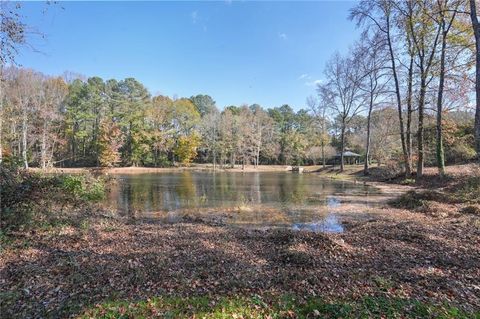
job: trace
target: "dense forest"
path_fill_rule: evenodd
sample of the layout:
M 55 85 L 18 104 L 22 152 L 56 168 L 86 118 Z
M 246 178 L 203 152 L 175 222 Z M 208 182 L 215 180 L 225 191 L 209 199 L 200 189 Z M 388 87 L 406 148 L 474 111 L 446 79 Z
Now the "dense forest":
M 464 13 L 470 3 L 463 1 L 443 1 L 383 2 L 365 0 L 352 9 L 350 17 L 362 29 L 362 36 L 346 54 L 335 53 L 325 65 L 323 79 L 317 83 L 315 94 L 307 98 L 304 106 L 285 105 L 267 108 L 259 105 L 217 106 L 213 98 L 202 94 L 186 97 L 153 96 L 140 81 L 133 78 L 104 80 L 98 77 L 86 77 L 67 72 L 62 76 L 48 76 L 32 70 L 10 66 L 3 69 L 0 117 L 0 159 L 16 161 L 26 166 L 52 167 L 97 166 L 166 166 L 195 162 L 222 165 L 294 164 L 299 165 L 326 163 L 339 153 L 342 170 L 344 151 L 350 150 L 361 154 L 365 160 L 365 173 L 371 162 L 395 166 L 410 174 L 415 166 L 420 177 L 425 165 L 437 165 L 442 172 L 445 164 L 466 161 L 476 157 L 473 103 L 475 58 L 477 54 L 471 17 Z

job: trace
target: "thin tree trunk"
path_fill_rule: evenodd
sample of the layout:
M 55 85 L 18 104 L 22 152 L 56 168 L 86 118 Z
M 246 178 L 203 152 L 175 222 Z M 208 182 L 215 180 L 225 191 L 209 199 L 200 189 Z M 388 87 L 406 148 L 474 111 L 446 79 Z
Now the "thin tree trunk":
M 54 165 L 54 160 L 53 162 L 54 156 L 54 152 L 56 145 L 57 140 L 56 135 L 53 139 L 52 143 L 51 152 L 50 156 L 48 160 L 48 167 L 53 167 Z M 58 135 L 60 133 L 57 133 L 57 137 Z
M 322 150 L 322 154 L 323 168 L 327 167 L 326 166 L 325 149 L 325 143 L 324 138 L 326 134 L 325 133 L 325 127 L 326 123 L 325 118 L 325 111 L 323 111 L 322 120 L 323 121 L 322 126 L 322 142 L 321 146 Z
M 323 140 L 323 136 L 322 138 L 322 142 L 321 147 L 322 156 L 323 168 L 327 167 L 326 166 L 325 151 L 325 147 L 324 143 L 325 144 Z
M 397 104 L 399 120 L 400 132 L 401 142 L 404 159 L 405 173 L 408 177 L 411 173 L 411 169 L 409 163 L 409 161 L 406 144 L 405 137 L 403 118 L 402 111 L 402 104 L 400 92 L 400 87 L 397 73 L 396 64 L 390 32 L 390 20 L 388 16 L 387 21 L 387 42 L 389 50 L 390 57 L 393 76 L 395 85 L 395 89 Z
M 343 172 L 344 170 L 344 159 L 345 141 L 345 125 L 346 124 L 342 123 L 341 134 L 341 146 L 340 163 L 340 171 Z M 343 121 L 344 123 L 344 120 Z
M 440 63 L 439 87 L 438 92 L 437 106 L 436 129 L 436 154 L 438 171 L 440 176 L 443 177 L 445 174 L 445 165 L 444 154 L 442 130 L 442 122 L 443 100 L 444 83 L 445 75 L 445 55 L 447 40 L 447 31 L 445 25 L 445 21 L 442 21 L 442 41 Z
M 368 114 L 367 121 L 367 131 L 366 146 L 366 150 L 364 168 L 364 175 L 368 175 L 369 173 L 369 165 L 370 147 L 371 119 L 371 115 L 373 107 L 373 94 L 371 94 L 370 97 L 370 101 Z
M 406 133 L 407 160 L 407 164 L 408 168 L 406 175 L 407 178 L 409 178 L 411 174 L 412 160 L 412 139 L 411 128 L 413 109 L 412 105 L 413 93 L 413 71 L 414 57 L 412 52 L 410 55 L 410 60 L 408 72 L 407 97 L 407 113 L 406 130 L 405 135 Z
M 213 169 L 215 172 L 216 168 L 216 152 L 214 149 L 213 156 Z
M 46 121 L 43 126 L 42 138 L 41 149 L 41 155 L 42 169 L 45 169 L 46 167 L 46 163 L 47 149 L 46 142 L 47 126 Z
M 418 119 L 417 145 L 418 149 L 417 172 L 417 177 L 420 178 L 423 176 L 424 160 L 424 119 L 424 112 L 426 89 L 426 76 L 425 72 L 421 71 L 423 74 L 421 78 L 419 99 L 418 112 L 419 112 Z
M 480 24 L 477 15 L 476 0 L 470 0 L 470 14 L 475 38 L 476 52 L 476 79 L 475 83 L 476 101 L 475 126 L 474 127 L 475 141 L 477 156 L 480 160 Z
M 27 122 L 27 114 L 25 110 L 23 111 L 22 130 L 22 156 L 25 168 L 28 169 L 27 146 L 27 131 L 28 127 Z

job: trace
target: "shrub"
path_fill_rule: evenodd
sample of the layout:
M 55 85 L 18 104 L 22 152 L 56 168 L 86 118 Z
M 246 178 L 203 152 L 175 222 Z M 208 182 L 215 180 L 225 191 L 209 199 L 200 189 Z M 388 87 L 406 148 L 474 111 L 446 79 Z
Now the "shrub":
M 51 225 L 61 220 L 69 219 L 73 213 L 86 209 L 90 202 L 100 200 L 104 195 L 104 182 L 91 176 L 78 175 L 74 176 L 60 176 L 36 174 L 16 167 L 2 165 L 0 169 L 0 229 L 5 234 L 15 231 L 19 231 L 44 225 Z M 64 213 L 68 207 L 69 216 Z
M 63 175 L 59 177 L 60 183 L 60 187 L 69 194 L 73 195 L 74 199 L 94 202 L 103 199 L 105 194 L 105 185 L 103 180 L 95 178 L 91 175 Z

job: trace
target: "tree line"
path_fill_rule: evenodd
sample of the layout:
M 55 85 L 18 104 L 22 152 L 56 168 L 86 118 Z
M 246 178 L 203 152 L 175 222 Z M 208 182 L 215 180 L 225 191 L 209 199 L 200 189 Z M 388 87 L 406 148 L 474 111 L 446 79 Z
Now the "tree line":
M 142 83 L 133 78 L 104 80 L 98 77 L 85 78 L 77 76 L 50 77 L 33 70 L 4 66 L 13 61 L 18 46 L 24 44 L 26 26 L 14 15 L 8 17 L 8 11 L 2 11 L 2 47 L 0 99 L 0 160 L 20 160 L 24 166 L 168 166 L 176 163 L 209 162 L 214 165 L 305 164 L 326 163 L 339 153 L 341 170 L 344 166 L 344 152 L 349 149 L 365 157 L 365 173 L 369 174 L 370 162 L 392 165 L 410 175 L 415 171 L 418 177 L 422 175 L 424 165 L 437 165 L 440 173 L 444 174 L 445 164 L 474 159 L 480 152 L 480 28 L 475 0 L 362 0 L 350 11 L 350 18 L 362 31 L 361 37 L 346 54 L 335 53 L 325 66 L 324 76 L 314 95 L 308 98 L 305 106 L 297 111 L 286 105 L 266 109 L 258 104 L 223 107 L 220 111 L 212 97 L 202 94 L 190 97 L 152 96 Z
M 309 160 L 306 152 L 319 145 L 314 118 L 305 110 L 295 111 L 288 105 L 266 110 L 259 105 L 228 106 L 219 111 L 214 100 L 209 95 L 198 95 L 187 98 L 172 98 L 160 95 L 152 96 L 142 83 L 131 77 L 120 81 L 112 79 L 105 81 L 96 76 L 86 79 L 63 77 L 52 77 L 27 69 L 10 67 L 4 70 L 2 119 L 6 122 L 2 125 L 0 139 L 3 160 L 7 157 L 19 159 L 26 168 L 32 165 L 41 167 L 66 166 L 166 166 L 178 163 L 187 164 L 194 160 L 198 162 L 212 162 L 221 165 L 276 163 L 283 164 L 300 163 Z
M 368 113 L 348 113 L 348 117 L 335 113 L 322 99 L 310 97 L 305 108 L 295 112 L 293 108 L 287 105 L 266 109 L 257 104 L 226 107 L 220 111 L 212 97 L 205 95 L 198 95 L 187 98 L 172 98 L 160 95 L 152 96 L 142 83 L 132 78 L 105 81 L 98 77 L 84 79 L 67 74 L 62 77 L 52 77 L 27 69 L 10 67 L 4 70 L 2 120 L 0 139 L 3 160 L 19 160 L 25 167 L 34 166 L 45 168 L 55 166 L 67 167 L 84 166 L 150 166 L 157 167 L 196 162 L 225 166 L 271 164 L 293 165 L 314 164 L 326 164 L 340 149 L 348 149 L 366 156 L 365 143 L 369 144 L 369 158 L 384 164 L 398 156 L 400 145 L 398 134 L 398 120 L 394 109 L 388 105 L 370 109 Z M 471 129 L 473 118 L 472 113 L 456 111 L 450 113 L 444 121 L 450 125 L 447 133 L 450 161 L 466 160 L 474 156 L 473 133 Z M 429 116 L 426 132 L 431 132 L 435 117 Z M 321 97 L 332 92 L 326 90 L 325 84 L 319 87 Z M 428 145 L 432 145 L 434 138 L 430 134 Z

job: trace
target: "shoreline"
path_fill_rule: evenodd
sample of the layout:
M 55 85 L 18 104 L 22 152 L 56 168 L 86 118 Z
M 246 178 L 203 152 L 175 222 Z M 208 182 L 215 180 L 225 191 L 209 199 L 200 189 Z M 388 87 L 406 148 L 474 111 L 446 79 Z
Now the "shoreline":
M 29 170 L 33 172 L 48 173 L 65 173 L 69 174 L 90 173 L 119 174 L 134 174 L 155 173 L 187 171 L 229 172 L 286 172 L 299 173 L 292 171 L 293 165 L 259 165 L 256 167 L 253 165 L 247 165 L 243 169 L 241 165 L 237 165 L 233 168 L 229 167 L 220 168 L 218 165 L 214 171 L 212 164 L 193 164 L 189 166 L 161 167 L 142 167 L 138 166 L 126 167 L 72 167 L 64 168 L 58 167 L 43 169 L 35 167 L 30 167 Z M 338 165 L 334 168 L 330 165 L 326 166 L 324 169 L 322 165 L 311 165 L 309 166 L 301 166 L 303 170 L 302 174 L 316 174 L 338 179 L 355 179 L 360 180 L 373 179 L 363 175 L 363 165 L 348 165 L 343 172 L 339 171 Z

